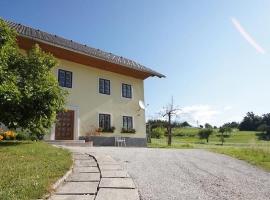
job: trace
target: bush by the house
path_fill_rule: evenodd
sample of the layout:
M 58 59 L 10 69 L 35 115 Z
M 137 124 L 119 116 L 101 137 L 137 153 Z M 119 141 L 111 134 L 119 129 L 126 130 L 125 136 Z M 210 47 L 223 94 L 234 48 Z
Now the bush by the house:
M 26 140 L 30 139 L 29 134 L 27 134 L 27 133 L 22 131 L 18 131 L 16 135 L 16 140 L 22 141 L 20 140 Z
M 9 131 L 4 131 L 2 128 L 0 131 L 0 141 L 5 140 L 15 140 L 16 139 L 16 135 L 14 131 L 8 130 Z

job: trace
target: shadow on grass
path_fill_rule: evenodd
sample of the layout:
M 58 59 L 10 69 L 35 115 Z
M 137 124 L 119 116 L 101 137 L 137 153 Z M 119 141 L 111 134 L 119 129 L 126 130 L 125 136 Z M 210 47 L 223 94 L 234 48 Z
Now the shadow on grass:
M 270 141 L 270 134 L 268 134 L 264 132 L 259 132 L 257 133 L 256 134 L 256 135 L 258 139 L 259 140 Z
M 25 144 L 31 144 L 34 142 L 30 141 L 1 141 L 0 143 L 0 147 L 13 146 L 15 146 Z

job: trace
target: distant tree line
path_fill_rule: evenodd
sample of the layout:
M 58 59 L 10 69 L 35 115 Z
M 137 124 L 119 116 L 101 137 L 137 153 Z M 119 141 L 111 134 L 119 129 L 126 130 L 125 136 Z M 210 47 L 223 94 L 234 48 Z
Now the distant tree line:
M 164 120 L 148 120 L 147 125 L 147 127 L 150 127 L 151 131 L 156 128 L 161 127 L 167 128 L 168 126 L 168 121 Z M 171 127 L 174 128 L 190 127 L 192 127 L 189 123 L 185 121 L 186 122 L 172 122 Z
M 270 113 L 265 114 L 261 115 L 257 115 L 252 112 L 248 112 L 241 122 L 239 123 L 234 121 L 232 122 L 228 122 L 219 127 L 221 128 L 225 128 L 238 129 L 241 131 L 267 131 L 268 128 L 270 133 Z M 151 129 L 151 130 L 158 127 L 162 127 L 166 128 L 168 126 L 168 122 L 165 120 L 148 120 L 147 126 L 148 125 L 150 125 Z M 192 127 L 189 123 L 185 121 L 186 122 L 172 122 L 172 128 Z M 218 127 L 212 125 L 208 123 L 207 122 L 204 126 L 200 124 L 200 128 L 205 128 L 209 129 L 213 128 L 215 129 Z

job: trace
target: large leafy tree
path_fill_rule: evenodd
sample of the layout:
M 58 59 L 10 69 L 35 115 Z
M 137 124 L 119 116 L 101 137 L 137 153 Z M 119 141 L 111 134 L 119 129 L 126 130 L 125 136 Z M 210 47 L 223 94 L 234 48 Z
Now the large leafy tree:
M 51 69 L 57 64 L 56 59 L 50 54 L 43 52 L 37 44 L 25 55 L 20 52 L 16 42 L 16 32 L 10 29 L 6 23 L 0 18 L 0 122 L 9 128 L 13 129 L 18 128 L 26 129 L 36 134 L 45 134 L 55 121 L 56 117 L 56 113 L 63 110 L 65 103 L 66 92 L 59 85 Z
M 244 131 L 256 131 L 258 127 L 262 122 L 262 117 L 259 116 L 254 114 L 253 112 L 248 112 L 241 123 L 239 125 L 239 129 Z

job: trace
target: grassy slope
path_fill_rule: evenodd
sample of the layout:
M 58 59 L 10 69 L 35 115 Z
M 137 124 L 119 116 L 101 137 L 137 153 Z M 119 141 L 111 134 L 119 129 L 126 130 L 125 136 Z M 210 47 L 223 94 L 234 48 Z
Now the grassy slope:
M 39 198 L 50 190 L 50 186 L 59 178 L 65 174 L 70 167 L 72 163 L 71 155 L 68 151 L 54 147 L 45 143 L 39 142 L 29 143 L 0 143 L 0 161 L 1 165 L 0 176 L 0 196 L 2 200 L 12 199 L 14 200 L 18 199 L 22 200 L 35 199 Z
M 165 137 L 158 139 L 152 139 L 152 143 L 147 146 L 157 148 L 202 148 L 219 153 L 225 154 L 234 157 L 238 159 L 244 160 L 250 163 L 270 171 L 270 141 L 259 140 L 256 135 L 256 132 L 248 131 L 236 131 L 232 133 L 231 137 L 225 139 L 225 145 L 221 147 L 219 138 L 214 134 L 210 137 L 210 141 L 208 144 L 198 138 L 197 135 L 198 129 L 192 128 L 187 129 L 174 130 L 174 133 L 182 135 L 180 136 L 174 136 L 172 141 L 172 146 L 170 147 L 167 146 L 167 138 Z
M 217 153 L 220 153 L 228 155 L 241 160 L 244 160 L 252 164 L 262 168 L 268 171 L 270 171 L 270 148 L 268 147 L 226 147 L 222 148 L 214 148 L 210 150 L 213 151 Z

